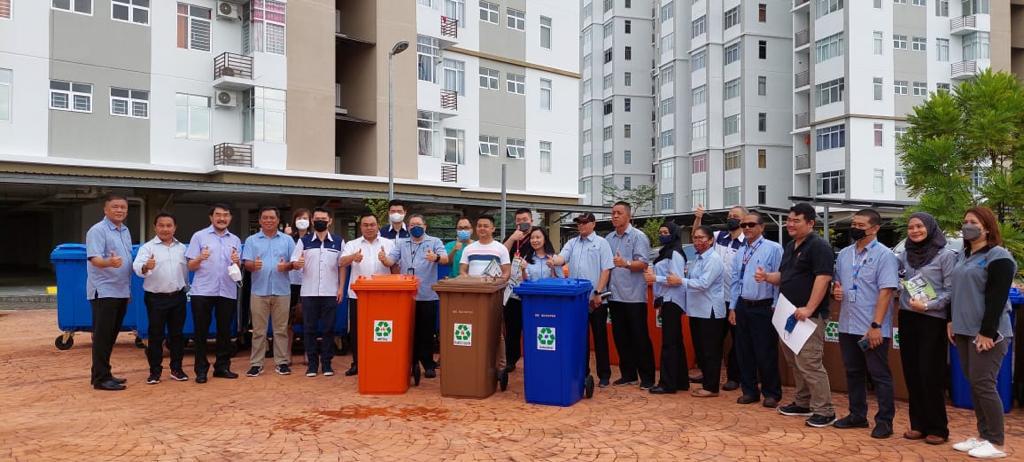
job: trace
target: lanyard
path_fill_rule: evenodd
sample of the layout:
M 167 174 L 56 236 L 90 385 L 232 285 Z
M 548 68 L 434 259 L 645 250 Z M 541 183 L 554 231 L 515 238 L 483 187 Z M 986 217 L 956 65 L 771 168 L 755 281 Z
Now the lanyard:
M 758 240 L 757 244 L 751 247 L 748 242 L 747 246 L 747 250 L 744 251 L 744 256 L 742 261 L 740 278 L 741 282 L 745 274 L 745 270 L 747 265 L 760 246 L 765 242 L 763 237 Z
M 858 286 L 857 281 L 860 271 L 863 267 L 865 263 L 869 261 L 868 255 L 871 249 L 877 245 L 879 241 L 875 240 L 863 251 L 864 256 L 863 256 L 858 263 L 855 253 L 855 263 L 853 267 L 853 279 L 854 283 L 851 290 L 857 290 Z

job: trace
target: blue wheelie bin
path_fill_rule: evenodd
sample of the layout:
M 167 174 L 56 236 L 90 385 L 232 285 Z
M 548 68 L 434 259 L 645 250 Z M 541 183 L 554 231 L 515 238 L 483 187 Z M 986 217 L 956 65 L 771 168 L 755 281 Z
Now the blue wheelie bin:
M 73 336 L 75 332 L 92 332 L 92 320 L 91 305 L 87 299 L 86 286 L 87 275 L 86 270 L 86 248 L 84 244 L 72 243 L 59 244 L 51 253 L 50 259 L 55 268 L 57 283 L 57 304 L 58 328 L 63 332 L 55 340 L 55 345 L 58 349 L 65 350 L 73 347 Z M 135 329 L 135 316 L 130 313 L 131 306 L 121 325 L 121 331 L 131 331 Z M 141 282 L 133 281 L 133 290 L 136 283 L 141 287 Z
M 589 359 L 588 340 L 588 301 L 593 288 L 589 281 L 580 279 L 544 279 L 537 281 L 525 281 L 513 290 L 522 299 L 523 311 L 525 400 L 530 403 L 563 406 L 570 406 L 585 396 L 589 398 L 593 393 L 593 377 L 585 377 L 586 363 Z
M 966 409 L 974 409 L 970 384 L 962 371 L 958 350 L 955 345 L 950 345 L 951 390 L 950 391 L 952 404 L 956 407 Z M 1013 395 L 1013 360 L 1014 338 L 1006 338 L 1003 342 L 1008 342 L 1007 353 L 1004 357 L 997 378 L 997 389 L 1003 404 L 1004 412 L 1008 413 L 1012 409 Z M 1011 330 L 1015 324 L 1015 312 L 1010 312 Z

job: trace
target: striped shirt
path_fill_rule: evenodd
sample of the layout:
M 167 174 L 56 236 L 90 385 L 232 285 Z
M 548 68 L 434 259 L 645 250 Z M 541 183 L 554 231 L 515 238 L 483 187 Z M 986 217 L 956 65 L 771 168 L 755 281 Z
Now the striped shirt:
M 493 241 L 487 244 L 483 244 L 477 241 L 464 248 L 459 264 L 465 264 L 469 265 L 468 274 L 472 276 L 480 276 L 491 262 L 496 262 L 500 265 L 512 264 L 511 263 L 508 249 L 504 245 L 497 241 Z

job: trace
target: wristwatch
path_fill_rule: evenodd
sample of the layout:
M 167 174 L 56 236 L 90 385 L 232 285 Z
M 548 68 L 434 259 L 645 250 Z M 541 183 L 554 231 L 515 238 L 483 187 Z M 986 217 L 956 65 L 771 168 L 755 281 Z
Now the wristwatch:
M 871 322 L 870 326 L 874 329 L 880 329 L 882 326 L 876 322 Z

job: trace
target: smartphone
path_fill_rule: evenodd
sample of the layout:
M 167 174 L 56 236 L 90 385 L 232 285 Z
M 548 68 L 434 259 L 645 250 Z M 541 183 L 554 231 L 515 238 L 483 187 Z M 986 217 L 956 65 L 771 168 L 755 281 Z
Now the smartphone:
M 866 351 L 870 349 L 870 345 L 869 341 L 865 338 L 861 338 L 857 343 L 860 348 L 862 351 Z

